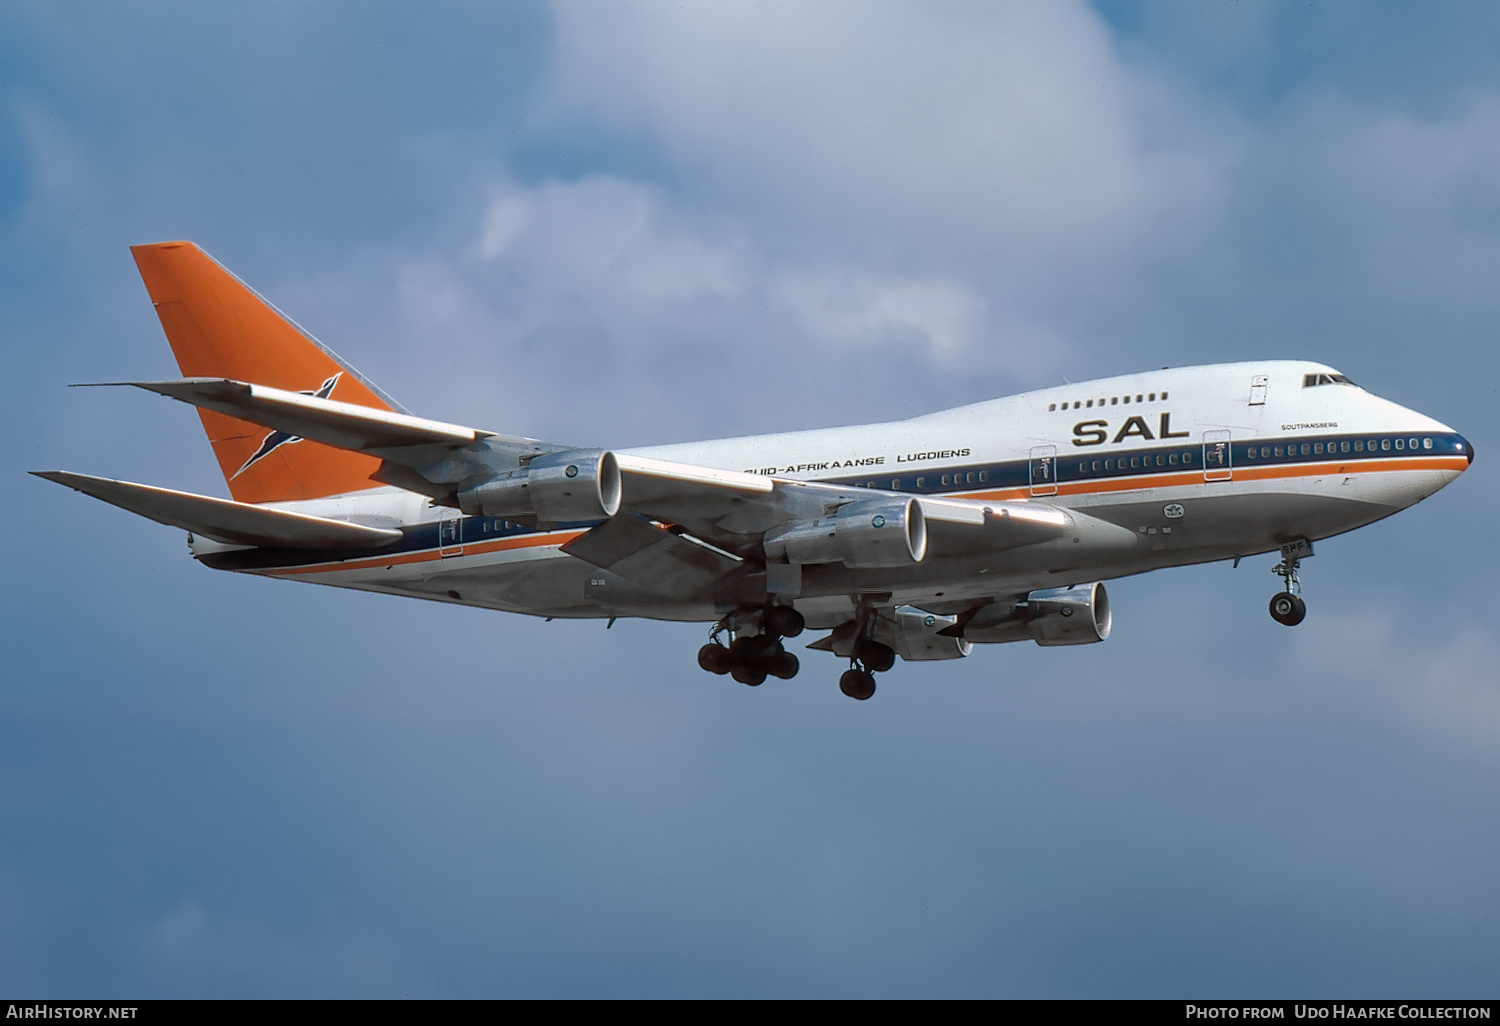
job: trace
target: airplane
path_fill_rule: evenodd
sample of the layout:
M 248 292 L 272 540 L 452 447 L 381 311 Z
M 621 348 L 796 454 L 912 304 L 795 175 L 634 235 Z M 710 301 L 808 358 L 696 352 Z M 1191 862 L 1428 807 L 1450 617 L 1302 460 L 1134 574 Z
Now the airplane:
M 555 618 L 646 618 L 711 624 L 698 665 L 749 686 L 797 675 L 801 663 L 784 643 L 811 628 L 828 634 L 807 647 L 848 662 L 838 682 L 844 695 L 865 701 L 894 662 L 959 659 L 979 645 L 1031 640 L 1044 647 L 1097 643 L 1109 637 L 1113 617 L 1103 581 L 1169 567 L 1279 552 L 1282 589 L 1269 601 L 1272 618 L 1293 627 L 1306 616 L 1298 572 L 1314 543 L 1395 514 L 1455 480 L 1474 460 L 1472 444 L 1444 424 L 1366 391 L 1331 366 L 1281 360 L 1168 369 L 1046 388 L 899 421 L 629 449 L 579 447 L 415 417 L 191 242 L 167 242 L 131 248 L 183 378 L 124 383 L 196 406 L 232 500 L 62 471 L 37 475 L 186 532 L 191 555 L 211 568 Z

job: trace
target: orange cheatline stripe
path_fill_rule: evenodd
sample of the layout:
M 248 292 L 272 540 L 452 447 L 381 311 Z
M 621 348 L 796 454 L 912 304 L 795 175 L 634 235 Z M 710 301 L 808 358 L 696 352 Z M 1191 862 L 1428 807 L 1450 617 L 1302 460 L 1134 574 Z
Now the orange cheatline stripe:
M 1267 466 L 1238 466 L 1233 468 L 1233 479 L 1206 480 L 1202 469 L 1111 480 L 1062 483 L 1053 495 L 1081 495 L 1158 488 L 1178 484 L 1208 484 L 1231 483 L 1235 480 L 1259 480 L 1413 470 L 1465 470 L 1468 464 L 1464 456 L 1396 458 L 1361 461 L 1357 463 L 1329 462 L 1314 464 Z M 1027 487 L 982 492 L 956 493 L 956 497 L 993 500 L 1050 498 L 1051 494 L 1033 496 Z
M 282 576 L 366 569 L 414 563 L 533 547 L 560 546 L 586 532 L 580 531 L 536 535 L 478 543 L 466 543 L 461 546 L 462 551 L 451 557 L 443 557 L 437 548 L 395 556 L 276 569 L 265 571 L 270 575 Z

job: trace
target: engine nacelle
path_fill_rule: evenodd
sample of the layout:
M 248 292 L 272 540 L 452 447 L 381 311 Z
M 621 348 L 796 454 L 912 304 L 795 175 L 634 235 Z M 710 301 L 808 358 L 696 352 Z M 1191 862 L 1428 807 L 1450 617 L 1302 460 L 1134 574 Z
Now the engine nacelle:
M 1111 618 L 1108 596 L 1102 583 L 1033 591 L 1022 601 L 1014 604 L 997 602 L 982 607 L 966 620 L 963 627 L 964 637 L 979 644 L 1011 643 L 1031 639 L 1044 646 L 1086 644 L 1105 640 L 1110 632 Z
M 970 654 L 973 644 L 966 639 L 942 635 L 937 632 L 955 625 L 957 617 L 934 614 L 912 606 L 897 606 L 894 612 L 896 628 L 893 647 L 903 660 L 914 661 L 944 660 L 962 658 Z
M 927 539 L 925 521 L 920 504 L 913 498 L 879 498 L 852 502 L 840 507 L 834 514 L 792 524 L 766 534 L 764 541 L 767 559 L 775 562 L 784 561 L 794 565 L 840 562 L 854 569 L 906 567 L 922 561 L 926 553 Z
M 614 453 L 603 450 L 569 450 L 535 457 L 526 468 L 459 490 L 459 507 L 464 514 L 515 518 L 532 517 L 545 524 L 596 520 L 613 516 L 620 509 L 622 490 L 621 476 Z
M 1028 594 L 1025 605 L 1027 624 L 1037 644 L 1044 646 L 1058 646 L 1094 643 L 1105 640 L 1110 632 L 1112 619 L 1107 593 L 1102 583 L 1097 583 L 1036 591 Z

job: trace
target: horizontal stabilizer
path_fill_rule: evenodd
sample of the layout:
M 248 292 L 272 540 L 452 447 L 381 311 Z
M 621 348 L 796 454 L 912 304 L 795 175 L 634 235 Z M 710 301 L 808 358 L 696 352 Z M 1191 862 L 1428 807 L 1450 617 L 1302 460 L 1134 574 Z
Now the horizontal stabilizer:
M 400 532 L 145 485 L 66 472 L 33 472 L 36 476 L 59 483 L 162 524 L 177 527 L 225 544 L 302 548 L 372 548 L 401 539 Z
M 214 378 L 190 378 L 170 381 L 124 383 L 281 432 L 339 448 L 365 452 L 384 449 L 426 445 L 463 446 L 491 433 L 398 413 L 265 386 Z

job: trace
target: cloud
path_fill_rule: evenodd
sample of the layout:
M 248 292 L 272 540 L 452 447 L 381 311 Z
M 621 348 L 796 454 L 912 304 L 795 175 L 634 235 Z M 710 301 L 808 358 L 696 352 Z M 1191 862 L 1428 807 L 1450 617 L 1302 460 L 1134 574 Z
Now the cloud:
M 0 868 L 0 901 L 29 941 L 5 967 L 23 990 L 191 993 L 1118 994 L 1400 988 L 1456 994 L 1493 978 L 1494 723 L 1492 594 L 1461 584 L 1486 566 L 1494 408 L 1496 92 L 1481 76 L 1432 107 L 1394 105 L 1333 76 L 1257 104 L 1203 82 L 1240 62 L 1289 53 L 1275 13 L 1183 34 L 1200 64 L 1132 43 L 1084 5 L 680 4 L 559 5 L 553 33 L 458 5 L 414 20 L 402 7 L 369 24 L 302 6 L 265 31 L 129 6 L 81 34 L 57 18 L 13 107 L 30 200 L 7 226 L 14 479 L 30 490 L 7 511 L 14 551 L 1 802 L 16 837 Z M 1119 619 L 1106 646 L 985 648 L 959 663 L 900 666 L 870 704 L 841 698 L 833 658 L 808 652 L 799 680 L 749 690 L 695 669 L 701 625 L 563 624 L 208 573 L 183 557 L 181 536 L 18 475 L 53 464 L 207 491 L 220 485 L 191 409 L 133 394 L 61 389 L 63 381 L 170 375 L 170 358 L 122 245 L 170 234 L 192 236 L 421 415 L 610 447 L 901 417 L 1055 381 L 1178 362 L 1291 353 L 1323 357 L 1475 436 L 1481 460 L 1460 487 L 1319 550 L 1312 617 L 1294 633 L 1267 620 L 1268 568 L 1192 567 L 1110 584 Z
M 1472 755 L 1491 759 L 1500 748 L 1500 689 L 1492 668 L 1500 662 L 1500 645 L 1476 624 L 1461 622 L 1442 632 L 1410 629 L 1385 606 L 1330 610 L 1317 631 L 1297 634 L 1287 668 L 1310 681 L 1334 686 L 1340 696 L 1364 702 L 1377 701 L 1397 723 L 1416 725 L 1445 745 L 1460 745 Z
M 607 9 L 566 2 L 558 5 L 557 48 L 544 109 L 552 119 L 578 118 L 649 138 L 681 163 L 690 193 L 727 194 L 769 209 L 775 232 L 815 249 L 830 230 L 892 260 L 915 243 L 923 260 L 1007 256 L 1004 271 L 1035 286 L 1063 267 L 1099 274 L 1121 250 L 1141 245 L 1146 235 L 1191 213 L 1209 183 L 1199 155 L 1186 149 L 1150 111 L 1163 97 L 1143 74 L 1118 60 L 1104 26 L 1082 4 L 929 5 L 873 4 L 614 4 Z

